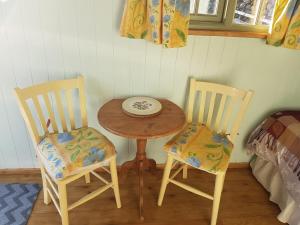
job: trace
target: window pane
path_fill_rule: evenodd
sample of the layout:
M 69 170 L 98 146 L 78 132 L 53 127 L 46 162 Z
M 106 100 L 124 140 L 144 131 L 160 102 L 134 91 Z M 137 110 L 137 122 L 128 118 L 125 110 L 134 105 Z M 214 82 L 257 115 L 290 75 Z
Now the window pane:
M 218 4 L 219 4 L 219 0 L 200 0 L 199 3 L 198 13 L 200 14 L 215 15 L 217 14 Z
M 196 0 L 191 0 L 190 3 L 190 12 L 191 14 L 195 13 L 195 9 L 196 5 L 195 2 L 196 4 Z
M 246 24 L 255 25 L 261 0 L 237 0 L 237 3 L 235 11 L 234 19 L 234 23 L 241 24 Z
M 216 15 L 217 13 L 218 8 L 219 0 L 190 0 L 190 13 L 195 14 L 212 15 Z
M 266 0 L 263 4 L 261 10 L 260 17 L 258 23 L 258 24 L 263 25 L 270 25 L 272 20 L 273 12 L 276 0 Z

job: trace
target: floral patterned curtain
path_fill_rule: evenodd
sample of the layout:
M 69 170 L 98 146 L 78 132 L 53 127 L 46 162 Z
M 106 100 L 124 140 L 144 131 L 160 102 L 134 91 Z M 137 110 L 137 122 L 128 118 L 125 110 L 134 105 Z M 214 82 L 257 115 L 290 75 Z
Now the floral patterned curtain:
M 300 0 L 277 0 L 275 7 L 272 25 L 267 39 L 267 43 L 276 46 L 282 46 L 287 48 L 296 49 L 300 49 Z
M 128 37 L 128 38 L 145 39 L 151 41 L 156 44 L 161 44 L 165 47 L 172 48 L 182 47 L 186 45 L 188 33 L 190 5 L 190 0 L 126 0 L 120 31 L 121 36 Z

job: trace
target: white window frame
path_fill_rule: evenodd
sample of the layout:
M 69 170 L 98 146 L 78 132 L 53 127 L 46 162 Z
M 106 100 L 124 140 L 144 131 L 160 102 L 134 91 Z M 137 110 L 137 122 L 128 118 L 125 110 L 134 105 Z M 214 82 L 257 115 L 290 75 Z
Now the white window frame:
M 234 23 L 234 18 L 237 0 L 219 0 L 218 10 L 217 15 L 199 15 L 191 14 L 190 29 L 201 30 L 201 29 L 210 30 L 233 31 L 252 32 L 267 33 L 268 29 L 268 25 L 262 25 L 256 24 L 257 25 L 242 24 L 238 24 Z M 259 19 L 262 12 L 262 8 L 266 2 L 265 0 L 260 0 L 259 7 L 257 14 L 255 23 Z

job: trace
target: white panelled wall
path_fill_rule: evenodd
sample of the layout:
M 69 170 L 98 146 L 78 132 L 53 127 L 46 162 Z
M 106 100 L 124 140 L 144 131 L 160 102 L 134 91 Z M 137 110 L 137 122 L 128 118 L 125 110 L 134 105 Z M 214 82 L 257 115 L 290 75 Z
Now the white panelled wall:
M 119 37 L 118 29 L 123 7 L 125 0 L 8 0 L 0 3 L 0 168 L 35 167 L 36 163 L 35 156 L 31 141 L 17 106 L 13 91 L 15 86 L 24 87 L 49 80 L 64 79 L 79 74 L 85 74 L 88 103 L 89 121 L 90 125 L 101 130 L 114 142 L 118 151 L 118 163 L 133 158 L 135 151 L 135 145 L 134 140 L 129 140 L 110 134 L 98 125 L 96 116 L 98 108 L 104 103 L 110 99 L 122 96 L 137 95 L 146 95 L 167 98 L 183 107 L 188 79 L 191 75 L 202 80 L 219 82 L 240 88 L 251 89 L 255 91 L 255 95 L 241 129 L 232 159 L 236 162 L 244 162 L 249 160 L 244 144 L 248 134 L 263 117 L 272 110 L 288 108 L 300 108 L 300 51 L 273 47 L 265 45 L 264 41 L 256 39 L 190 36 L 187 47 L 179 49 L 165 49 L 142 40 L 132 40 Z M 160 149 L 167 138 L 150 141 L 147 148 L 147 154 L 161 164 L 165 159 L 165 154 Z

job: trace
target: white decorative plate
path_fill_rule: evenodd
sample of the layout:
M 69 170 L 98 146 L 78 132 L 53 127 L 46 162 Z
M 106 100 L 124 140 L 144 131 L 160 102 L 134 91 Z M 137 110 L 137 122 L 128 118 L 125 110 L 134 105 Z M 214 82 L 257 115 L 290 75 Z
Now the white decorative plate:
M 122 108 L 125 113 L 131 116 L 140 117 L 144 117 L 153 116 L 159 114 L 162 109 L 162 107 L 161 103 L 157 100 L 153 98 L 147 97 L 133 97 L 126 99 L 122 104 Z

